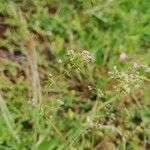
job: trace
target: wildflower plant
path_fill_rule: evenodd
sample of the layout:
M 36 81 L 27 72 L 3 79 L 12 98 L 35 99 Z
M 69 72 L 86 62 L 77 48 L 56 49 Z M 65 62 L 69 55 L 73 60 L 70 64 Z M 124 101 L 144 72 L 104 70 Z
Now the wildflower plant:
M 56 75 L 49 74 L 48 77 L 48 79 L 47 86 L 50 87 L 58 85 L 57 86 L 59 85 L 59 81 L 60 79 L 65 77 L 71 73 L 71 72 L 76 70 L 77 72 L 77 69 L 80 73 L 86 70 L 85 66 L 89 63 L 92 62 L 92 58 L 91 54 L 87 51 L 86 50 L 80 51 L 82 52 L 75 50 L 77 51 L 73 50 L 67 50 L 66 55 L 67 56 L 67 60 L 66 61 L 62 61 L 59 57 L 57 60 L 57 63 L 61 65 L 59 68 L 61 70 L 60 74 Z
M 40 150 L 57 149 L 62 150 L 83 149 L 107 149 L 107 144 L 113 149 L 125 150 L 128 149 L 146 149 L 148 144 L 149 138 L 148 132 L 149 126 L 149 69 L 149 65 L 145 66 L 140 64 L 149 62 L 148 38 L 147 31 L 148 14 L 146 14 L 149 8 L 146 1 L 104 1 L 99 2 L 95 0 L 87 2 L 83 0 L 79 1 L 58 1 L 38 0 L 14 1 L 1 0 L 0 3 L 1 8 L 0 13 L 0 39 L 0 111 L 0 149 L 27 149 Z M 134 63 L 133 68 L 128 62 L 135 56 L 139 63 Z M 111 69 L 110 64 L 114 64 L 123 69 L 115 67 Z M 81 47 L 87 48 L 87 50 L 81 49 Z M 92 54 L 95 54 L 94 59 Z M 106 137 L 110 138 L 105 140 Z
M 109 72 L 110 79 L 115 79 L 116 81 L 116 85 L 113 87 L 119 92 L 123 92 L 124 94 L 128 94 L 137 89 L 141 87 L 143 83 L 145 77 L 144 76 L 139 74 L 138 70 L 137 70 L 133 68 L 131 68 L 124 70 L 119 71 L 115 65 L 113 69 L 111 72 Z
M 80 52 L 81 51 L 75 50 L 77 51 L 73 50 L 69 50 L 67 51 L 68 61 L 68 66 L 70 66 L 69 70 L 70 69 L 72 68 L 73 69 L 75 68 L 79 70 L 81 69 L 79 68 L 83 69 L 84 65 L 91 62 L 92 61 L 92 57 L 90 53 L 88 51 L 84 50 Z

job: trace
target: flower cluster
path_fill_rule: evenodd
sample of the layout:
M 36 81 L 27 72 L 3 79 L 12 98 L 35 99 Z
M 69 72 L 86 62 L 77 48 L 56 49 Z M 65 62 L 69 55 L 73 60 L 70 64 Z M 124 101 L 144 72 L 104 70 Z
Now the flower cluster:
M 57 103 L 61 106 L 62 105 L 64 105 L 64 103 L 61 99 L 57 99 Z
M 91 62 L 92 58 L 91 54 L 87 51 L 85 50 L 84 49 L 80 55 L 82 59 L 86 62 Z
M 141 64 L 135 62 L 134 61 L 133 66 L 135 69 L 144 68 L 145 72 L 150 72 L 150 66 Z
M 68 50 L 67 52 L 67 56 L 72 60 L 73 60 L 77 58 L 81 60 L 82 60 L 87 63 L 91 62 L 92 58 L 91 54 L 86 50 L 84 50 L 81 52 L 76 52 L 73 50 Z
M 126 93 L 130 93 L 132 89 L 136 89 L 140 87 L 143 82 L 142 83 L 142 79 L 140 75 L 138 74 L 140 73 L 135 71 L 137 70 L 125 70 L 119 71 L 116 66 L 113 69 L 113 71 L 109 72 L 109 74 L 111 78 L 116 80 L 117 81 L 117 85 L 115 87 L 116 90 L 120 92 L 121 91 L 125 92 Z
M 123 136 L 122 132 L 117 128 L 115 126 L 111 125 L 105 125 L 100 123 L 99 121 L 93 122 L 92 123 L 91 120 L 89 124 L 89 120 L 87 117 L 87 126 L 85 132 L 85 134 L 87 134 L 93 130 L 91 129 L 108 129 L 113 131 L 111 132 L 115 132 L 121 135 L 122 136 Z
M 67 56 L 72 58 L 73 57 L 74 57 L 75 52 L 73 51 L 75 50 L 68 50 L 67 52 Z

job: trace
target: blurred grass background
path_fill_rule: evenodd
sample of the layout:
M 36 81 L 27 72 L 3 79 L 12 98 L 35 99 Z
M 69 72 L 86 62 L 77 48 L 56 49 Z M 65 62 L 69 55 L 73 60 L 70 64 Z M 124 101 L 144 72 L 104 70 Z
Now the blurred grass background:
M 95 91 L 92 91 L 92 95 L 87 89 L 87 85 L 91 85 L 101 89 L 111 89 L 108 84 L 108 77 L 107 73 L 115 66 L 122 68 L 130 67 L 134 63 L 150 65 L 150 29 L 149 24 L 150 16 L 149 1 L 143 0 L 85 0 L 1 0 L 0 5 L 0 89 L 4 99 L 12 115 L 12 124 L 20 137 L 20 142 L 16 143 L 12 137 L 6 125 L 2 115 L 0 115 L 0 149 L 37 149 L 41 150 L 56 149 L 66 149 L 66 140 L 70 142 L 80 133 L 88 112 L 90 111 L 96 98 Z M 145 144 L 149 137 L 147 130 L 149 127 L 149 119 L 150 115 L 149 106 L 149 83 L 145 83 L 143 87 L 134 93 L 134 98 L 130 95 L 121 99 L 126 99 L 132 103 L 128 111 L 131 115 L 127 116 L 124 108 L 115 112 L 117 120 L 116 126 L 125 134 L 127 141 L 127 149 L 132 150 L 144 149 L 143 143 Z M 81 84 L 76 79 L 76 75 L 72 75 L 71 80 L 66 78 L 59 81 L 59 88 L 49 90 L 44 86 L 47 81 L 48 74 L 57 75 L 61 66 L 60 64 L 56 63 L 57 58 L 61 58 L 64 62 L 66 59 L 66 51 L 70 49 L 77 50 L 87 49 L 92 54 L 93 58 L 94 68 L 89 67 L 87 72 L 85 72 Z M 46 106 L 44 114 L 50 115 L 54 118 L 52 122 L 42 117 L 40 113 L 27 103 L 32 94 L 29 79 L 30 73 L 26 56 L 30 56 L 30 52 L 35 50 L 37 53 L 37 61 L 33 55 L 31 63 L 37 62 L 38 66 L 39 77 L 41 81 L 42 93 L 45 93 L 42 98 L 46 105 L 53 105 L 50 101 L 55 102 L 57 98 L 62 97 L 65 105 L 58 111 L 52 111 Z M 78 144 L 74 144 L 74 149 L 94 149 L 100 142 L 104 149 L 121 149 L 122 142 L 119 137 L 111 133 L 102 131 L 93 131 L 84 138 L 78 140 Z M 111 113 L 119 107 L 118 105 L 122 106 L 122 102 L 116 102 L 112 104 L 112 109 L 98 111 L 97 118 L 103 118 L 105 123 L 109 124 L 109 118 L 105 112 Z M 123 62 L 119 62 L 119 55 L 123 52 L 129 57 Z M 110 95 L 100 101 L 103 103 L 115 95 L 110 91 Z M 55 124 L 62 133 L 65 139 L 61 137 L 55 128 Z M 137 99 L 141 106 L 139 109 L 133 99 Z M 41 138 L 42 141 L 36 148 L 35 143 Z M 38 123 L 36 118 L 40 118 L 43 122 Z M 59 92 L 60 88 L 63 91 Z

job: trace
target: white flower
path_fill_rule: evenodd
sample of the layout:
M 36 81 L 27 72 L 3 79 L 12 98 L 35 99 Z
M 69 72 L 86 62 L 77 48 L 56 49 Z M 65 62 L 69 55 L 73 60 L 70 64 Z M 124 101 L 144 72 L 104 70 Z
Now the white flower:
M 62 64 L 62 60 L 60 59 L 59 59 L 56 61 L 60 64 Z
M 83 50 L 81 54 L 81 57 L 84 61 L 89 62 L 92 60 L 92 57 L 88 51 L 84 50 Z
M 52 74 L 49 74 L 49 78 L 52 78 Z
M 57 103 L 61 105 L 64 105 L 64 102 L 62 100 L 58 99 L 57 98 Z
M 91 92 L 92 88 L 89 84 L 88 88 Z
M 74 53 L 74 51 L 72 50 L 68 50 L 67 52 L 67 56 L 72 57 L 73 57 Z
M 119 61 L 121 62 L 125 61 L 128 57 L 126 53 L 125 52 L 121 52 L 119 56 Z
M 136 70 L 137 69 L 141 66 L 137 63 L 135 62 L 134 61 L 133 66 Z

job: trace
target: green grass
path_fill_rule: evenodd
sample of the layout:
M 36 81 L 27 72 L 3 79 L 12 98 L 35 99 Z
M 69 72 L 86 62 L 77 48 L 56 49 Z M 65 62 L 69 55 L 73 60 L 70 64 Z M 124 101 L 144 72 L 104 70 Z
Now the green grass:
M 145 72 L 145 65 L 150 66 L 150 29 L 149 24 L 150 16 L 149 5 L 148 1 L 140 0 L 108 0 L 106 1 L 100 0 L 12 0 L 0 0 L 0 111 L 0 149 L 9 150 L 24 150 L 29 149 L 36 150 L 69 150 L 73 149 L 82 150 L 113 150 L 117 149 L 121 150 L 125 149 L 129 150 L 148 149 L 148 143 L 150 139 L 149 126 L 150 109 L 149 72 Z M 83 49 L 89 51 L 92 58 L 91 62 L 83 61 L 82 54 Z M 126 53 L 127 59 L 119 62 L 119 57 L 122 52 Z M 74 50 L 75 55 L 72 59 L 67 56 L 68 50 Z M 133 67 L 133 63 L 137 63 L 140 67 L 136 69 Z M 117 66 L 117 71 L 116 73 L 113 66 Z

